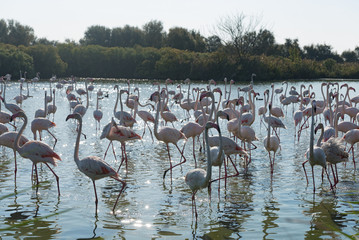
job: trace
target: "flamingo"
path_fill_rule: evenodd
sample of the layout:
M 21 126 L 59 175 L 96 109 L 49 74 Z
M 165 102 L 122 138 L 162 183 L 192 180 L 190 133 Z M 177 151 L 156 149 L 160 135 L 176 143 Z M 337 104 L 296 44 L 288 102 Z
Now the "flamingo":
M 47 116 L 47 109 L 48 111 L 47 104 L 47 91 L 45 91 L 44 94 L 45 94 L 44 99 L 44 109 L 37 109 L 35 112 L 35 118 L 37 118 L 41 117 L 46 118 Z
M 331 186 L 331 190 L 333 187 L 329 178 L 328 171 L 327 173 L 326 156 L 324 150 L 319 146 L 314 146 L 314 117 L 316 109 L 316 102 L 314 99 L 312 102 L 312 112 L 311 117 L 312 121 L 311 126 L 310 140 L 310 144 L 309 148 L 305 154 L 307 160 L 302 163 L 302 166 L 304 170 L 307 182 L 308 185 L 309 183 L 308 178 L 306 172 L 305 165 L 308 161 L 310 164 L 312 169 L 313 187 L 313 194 L 315 191 L 314 168 L 315 165 L 319 165 L 322 166 L 326 173 L 328 178 L 328 180 Z
M 191 170 L 186 174 L 185 179 L 186 184 L 189 186 L 192 191 L 192 217 L 193 215 L 193 208 L 196 220 L 198 215 L 197 212 L 195 198 L 197 191 L 208 186 L 211 179 L 212 171 L 212 159 L 210 149 L 208 142 L 208 129 L 212 128 L 216 128 L 219 134 L 220 134 L 220 130 L 218 125 L 212 122 L 207 122 L 205 128 L 205 138 L 207 153 L 207 171 L 204 170 L 200 168 L 198 168 Z
M 334 187 L 339 181 L 336 164 L 338 163 L 347 161 L 349 156 L 348 152 L 345 151 L 345 147 L 343 143 L 343 139 L 342 138 L 332 137 L 328 140 L 324 142 L 322 142 L 324 135 L 324 127 L 322 123 L 319 123 L 315 129 L 315 135 L 317 131 L 317 130 L 321 128 L 321 134 L 318 140 L 317 145 L 318 146 L 320 146 L 323 150 L 326 156 L 326 161 L 330 164 L 332 171 L 334 179 Z M 336 172 L 337 173 L 334 173 L 333 166 L 334 164 Z
M 178 121 L 177 117 L 172 113 L 168 111 L 164 111 L 165 106 L 167 106 L 169 98 L 168 97 L 168 91 L 165 87 L 164 91 L 166 91 L 166 103 L 164 100 L 162 101 L 161 110 L 160 112 L 161 116 L 165 122 L 165 124 L 166 126 L 168 122 L 171 122 L 172 126 L 174 127 L 174 126 L 173 122 Z
M 186 162 L 186 159 L 178 146 L 177 142 L 181 139 L 187 140 L 186 136 L 181 132 L 177 129 L 165 126 L 160 129 L 158 129 L 158 124 L 159 114 L 161 106 L 161 97 L 158 91 L 157 91 L 151 95 L 150 99 L 158 98 L 159 101 L 158 101 L 156 113 L 154 127 L 154 134 L 157 140 L 164 142 L 166 146 L 168 154 L 170 164 L 170 168 L 164 171 L 163 178 L 164 179 L 166 174 L 170 169 L 171 175 L 171 183 L 172 181 L 172 170 L 173 168 L 182 164 Z M 172 166 L 171 156 L 170 154 L 169 143 L 171 143 L 176 146 L 177 149 L 180 153 L 184 160 L 181 162 L 177 164 Z
M 258 141 L 258 139 L 256 135 L 254 130 L 249 126 L 242 126 L 242 114 L 240 113 L 238 117 L 238 128 L 234 131 L 232 132 L 234 136 L 238 138 L 243 142 L 243 143 L 245 147 L 245 143 L 248 143 L 249 157 L 249 161 L 250 162 L 246 163 L 246 167 L 251 161 L 251 150 L 250 145 L 253 145 L 256 150 L 257 146 L 254 144 L 253 143 L 253 141 Z
M 21 146 L 20 145 L 20 140 L 28 122 L 26 114 L 22 111 L 21 111 L 11 116 L 11 121 L 18 117 L 23 118 L 24 122 L 15 139 L 14 146 L 15 150 L 24 158 L 29 158 L 33 163 L 33 167 L 35 167 L 37 186 L 38 184 L 37 163 L 41 162 L 45 164 L 50 170 L 54 175 L 57 181 L 58 195 L 60 195 L 59 178 L 53 170 L 48 164 L 49 163 L 57 167 L 56 161 L 61 159 L 59 155 L 52 150 L 50 146 L 43 142 L 34 140 L 32 141 L 28 141 Z
M 348 151 L 349 153 L 351 149 L 352 150 L 353 160 L 354 165 L 354 169 L 356 168 L 355 165 L 354 150 L 354 146 L 358 141 L 359 143 L 359 129 L 352 129 L 348 131 L 347 131 L 342 138 L 345 141 L 351 145 Z
M 55 97 L 56 99 L 55 89 L 51 90 L 53 91 L 53 103 L 48 105 L 47 108 L 47 112 L 48 110 L 47 114 L 50 115 L 48 114 L 53 114 L 53 118 L 54 120 L 54 116 L 57 110 L 56 102 Z
M 34 118 L 32 122 L 31 123 L 31 130 L 33 134 L 34 138 L 34 140 L 37 140 L 37 132 L 39 132 L 39 137 L 41 142 L 42 138 L 41 140 L 41 133 L 44 129 L 45 130 L 54 138 L 55 142 L 53 148 L 54 149 L 56 145 L 57 141 L 57 139 L 54 135 L 54 134 L 49 131 L 49 129 L 56 126 L 56 124 L 48 119 L 46 118 L 40 117 L 38 118 Z
M 123 125 L 128 127 L 132 127 L 136 121 L 128 112 L 123 111 L 122 95 L 123 93 L 127 93 L 128 95 L 128 91 L 126 90 L 120 90 L 119 92 L 119 86 L 115 84 L 114 89 L 118 90 L 117 91 L 117 95 L 116 102 L 114 108 L 114 116 L 118 119 L 120 120 L 120 125 Z M 119 98 L 120 100 L 120 106 L 121 110 L 120 111 L 116 111 Z
M 100 129 L 100 122 L 103 116 L 103 112 L 102 112 L 100 108 L 99 110 L 99 95 L 97 94 L 96 104 L 96 108 L 93 112 L 93 116 L 96 122 L 96 132 L 97 130 L 97 122 L 98 124 Z
M 204 97 L 208 97 L 212 98 L 212 103 L 211 114 L 209 118 L 205 117 L 203 121 L 198 121 L 202 123 L 195 122 L 191 122 L 193 121 L 187 123 L 182 127 L 180 131 L 184 134 L 187 139 L 192 138 L 193 142 L 192 151 L 193 149 L 193 156 L 195 163 L 195 167 L 197 167 L 197 164 L 195 150 L 195 138 L 201 135 L 201 134 L 205 128 L 205 126 L 208 120 L 212 116 L 214 107 L 214 99 L 213 92 L 205 92 L 201 94 L 201 101 Z M 203 109 L 203 105 L 202 108 L 202 112 L 203 112 L 201 116 L 205 116 L 205 114 Z M 183 152 L 186 145 L 186 142 L 183 147 L 182 152 Z
M 16 154 L 16 150 L 14 147 L 14 143 L 18 133 L 14 131 L 6 131 L 8 132 L 3 132 L 0 136 L 0 146 L 4 146 L 12 149 L 14 153 L 15 167 L 14 173 L 15 177 L 15 182 L 16 184 L 17 166 Z M 21 146 L 27 142 L 28 142 L 28 140 L 25 136 L 21 136 L 19 141 L 19 145 Z
M 121 153 L 122 151 L 121 163 L 117 171 L 118 172 L 124 160 L 126 164 L 126 172 L 127 170 L 127 155 L 125 146 L 125 142 L 132 140 L 141 139 L 143 138 L 136 133 L 131 129 L 131 128 L 116 124 L 113 118 L 112 117 L 112 121 L 103 128 L 103 131 L 100 137 L 100 139 L 106 138 L 110 140 L 110 142 L 106 150 L 104 156 L 104 160 L 106 157 L 106 155 L 110 145 L 112 144 L 112 148 L 113 146 L 113 141 L 119 141 L 121 144 Z M 113 152 L 116 160 L 116 155 L 113 147 Z
M 3 97 L 0 96 L 1 101 L 3 102 L 6 109 L 7 109 L 13 114 L 14 114 L 18 112 L 23 110 L 18 106 L 16 104 L 8 103 L 7 103 L 5 99 L 6 88 L 6 84 L 4 84 L 4 92 Z
M 268 151 L 271 169 L 271 174 L 273 174 L 274 164 L 275 159 L 275 155 L 280 145 L 280 143 L 279 138 L 275 135 L 270 135 L 270 131 L 271 125 L 268 120 L 268 127 L 267 136 L 263 141 L 263 143 L 267 151 Z M 271 110 L 271 104 L 270 102 L 268 107 L 269 109 L 269 117 L 271 117 L 271 113 L 270 108 Z M 271 151 L 273 151 L 273 160 L 271 157 Z
M 98 203 L 98 199 L 96 189 L 95 181 L 102 178 L 106 177 L 110 177 L 114 179 L 122 184 L 122 186 L 115 203 L 113 208 L 113 212 L 114 212 L 120 196 L 126 185 L 126 182 L 120 179 L 118 173 L 107 163 L 101 158 L 96 156 L 92 156 L 86 157 L 80 160 L 79 157 L 79 145 L 82 128 L 82 116 L 76 112 L 75 114 L 71 114 L 67 116 L 66 121 L 69 119 L 75 119 L 79 122 L 79 126 L 74 153 L 74 160 L 79 170 L 92 180 L 94 188 L 95 197 L 96 213 L 97 214 Z
M 73 113 L 79 113 L 81 116 L 82 117 L 85 115 L 89 106 L 89 98 L 88 91 L 84 92 L 86 93 L 81 93 L 81 95 L 82 95 L 86 94 L 86 108 L 84 105 L 80 104 L 76 105 L 73 111 Z M 87 90 L 87 81 L 85 81 L 85 86 Z

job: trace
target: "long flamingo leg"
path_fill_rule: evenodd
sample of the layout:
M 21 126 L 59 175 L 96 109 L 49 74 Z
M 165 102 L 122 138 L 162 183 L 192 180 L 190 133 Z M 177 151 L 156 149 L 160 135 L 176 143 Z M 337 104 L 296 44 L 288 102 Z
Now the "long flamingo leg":
M 93 182 L 95 197 L 95 210 L 97 216 L 98 203 L 98 199 L 96 189 L 95 180 L 92 180 Z
M 169 169 L 165 170 L 163 177 L 164 179 L 165 177 L 165 176 L 168 170 L 170 170 L 171 172 L 171 180 L 172 182 L 172 170 L 173 168 L 182 164 L 186 162 L 186 159 L 183 154 L 179 148 L 177 144 L 175 144 L 176 147 L 181 154 L 181 157 L 182 155 L 181 160 L 183 156 L 183 160 L 184 159 L 181 163 L 180 161 L 179 163 L 172 166 L 171 159 L 170 161 L 170 165 L 171 165 Z M 170 156 L 169 149 L 168 147 L 168 153 L 170 158 Z
M 325 167 L 325 171 L 327 175 L 327 177 L 331 187 L 331 190 L 333 190 L 333 186 L 330 180 L 328 172 L 326 168 Z
M 59 181 L 59 177 L 58 176 L 48 164 L 48 163 L 45 162 L 45 164 L 51 171 L 54 175 L 56 179 L 57 182 L 58 194 L 60 197 L 60 192 Z
M 53 148 L 54 150 L 55 147 L 57 142 L 57 138 L 48 130 L 46 131 L 54 138 L 55 142 Z
M 115 203 L 113 208 L 113 212 L 115 212 L 115 209 L 116 207 L 120 196 L 127 184 L 126 183 L 126 182 L 118 178 L 113 178 L 116 180 L 122 183 L 122 187 L 118 195 Z
M 193 138 L 193 156 L 195 163 L 195 168 L 197 168 L 197 164 L 195 150 L 195 139 L 193 136 L 192 140 Z
M 307 184 L 308 186 L 309 184 L 309 183 L 306 171 L 305 167 L 305 163 L 309 162 L 308 161 L 307 159 L 306 161 L 302 163 L 302 166 L 304 170 L 306 178 Z
M 15 184 L 16 186 L 16 182 L 17 168 L 17 164 L 16 155 L 16 151 L 14 148 L 13 152 L 14 151 L 15 167 L 14 173 L 15 177 Z
M 109 142 L 111 143 L 109 143 L 104 155 L 104 161 L 105 159 L 109 148 L 112 143 L 112 141 Z M 116 156 L 115 154 L 115 159 L 117 162 Z
M 170 155 L 169 146 L 170 145 L 166 144 L 168 154 L 170 166 L 170 168 L 166 170 L 165 171 L 163 175 L 163 179 L 164 179 L 168 170 L 170 170 L 171 174 L 171 184 L 172 182 L 172 164 Z
M 311 166 L 312 168 L 312 172 L 313 186 L 313 193 L 315 193 L 315 185 L 314 172 L 314 168 L 315 167 Z

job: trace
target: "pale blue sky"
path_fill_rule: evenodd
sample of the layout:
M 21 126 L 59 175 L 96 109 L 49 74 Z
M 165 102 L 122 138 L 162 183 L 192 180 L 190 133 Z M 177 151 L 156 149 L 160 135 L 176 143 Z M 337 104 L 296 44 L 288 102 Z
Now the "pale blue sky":
M 293 39 L 297 38 L 301 47 L 312 44 L 327 44 L 333 47 L 334 51 L 341 53 L 345 50 L 352 50 L 359 45 L 359 16 L 358 12 L 359 6 L 359 0 L 272 0 L 224 0 L 220 1 L 208 0 L 125 0 L 62 0 L 58 1 L 46 0 L 9 0 L 1 2 L 1 19 L 14 19 L 22 24 L 32 27 L 37 37 L 45 37 L 49 40 L 57 40 L 62 42 L 66 39 L 78 41 L 90 25 L 100 25 L 111 28 L 127 25 L 141 27 L 146 23 L 152 20 L 158 20 L 162 22 L 166 31 L 172 27 L 177 26 L 200 31 L 202 35 L 208 36 L 213 33 L 213 29 L 222 18 L 242 13 L 247 16 L 260 19 L 262 25 L 273 32 L 277 43 L 283 43 L 286 38 Z

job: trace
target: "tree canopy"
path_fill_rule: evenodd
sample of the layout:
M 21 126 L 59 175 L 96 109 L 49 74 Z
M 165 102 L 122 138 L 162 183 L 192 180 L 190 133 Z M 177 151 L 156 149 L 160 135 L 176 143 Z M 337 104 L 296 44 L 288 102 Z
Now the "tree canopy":
M 70 75 L 117 78 L 161 78 L 184 79 L 188 77 L 192 79 L 207 79 L 228 77 L 238 79 L 247 79 L 252 72 L 256 72 L 259 79 L 266 80 L 292 78 L 344 77 L 359 78 L 359 47 L 345 51 L 341 54 L 334 52 L 331 46 L 324 44 L 314 44 L 301 48 L 298 39 L 286 39 L 283 44 L 277 43 L 273 32 L 261 26 L 258 20 L 240 14 L 223 18 L 218 24 L 216 33 L 208 37 L 203 37 L 199 31 L 191 30 L 181 27 L 174 27 L 165 32 L 161 21 L 152 20 L 141 27 L 126 25 L 121 27 L 109 28 L 105 26 L 96 25 L 88 27 L 79 43 L 68 39 L 64 43 L 36 37 L 32 28 L 21 24 L 14 20 L 0 20 L 0 75 L 11 74 L 17 76 L 20 70 L 27 71 L 29 76 L 41 71 L 41 77 L 51 77 L 53 73 L 59 76 L 66 76 Z

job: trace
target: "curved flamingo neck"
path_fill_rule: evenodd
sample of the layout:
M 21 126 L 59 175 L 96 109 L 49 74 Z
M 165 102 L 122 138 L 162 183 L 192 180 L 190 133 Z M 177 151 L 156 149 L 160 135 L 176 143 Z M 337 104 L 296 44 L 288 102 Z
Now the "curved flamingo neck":
M 118 106 L 119 94 L 119 90 L 117 87 L 117 93 L 116 100 L 114 108 L 114 116 L 116 114 L 117 104 Z
M 271 127 L 270 123 L 271 111 L 271 107 L 269 107 L 269 111 L 268 124 L 267 139 L 267 148 L 271 147 L 270 146 L 270 133 Z
M 310 142 L 309 159 L 311 165 L 312 165 L 314 154 L 314 106 L 312 105 L 311 113 L 312 113 L 311 119 L 311 123 L 310 138 Z
M 154 126 L 154 134 L 157 140 L 161 140 L 159 139 L 158 128 L 159 112 L 159 110 L 160 106 L 161 108 L 161 99 L 159 95 L 158 96 L 158 101 L 157 106 L 155 119 Z
M 213 116 L 213 114 L 215 107 L 215 101 L 213 92 L 209 92 L 209 97 L 210 97 L 212 101 L 211 105 L 212 103 L 210 115 L 208 119 L 207 120 L 207 121 L 211 121 Z
M 212 160 L 210 152 L 210 147 L 208 141 L 209 143 L 208 131 L 208 127 L 205 127 L 205 139 L 207 154 L 207 168 L 205 180 L 205 182 L 207 185 L 210 179 L 211 179 L 212 169 Z
M 86 109 L 88 109 L 89 105 L 89 98 L 87 86 L 87 82 L 85 81 L 86 96 L 87 100 L 86 101 Z
M 44 109 L 45 115 L 44 113 L 44 118 L 46 118 L 48 112 L 47 105 L 47 91 L 45 91 L 44 105 Z
M 75 117 L 78 121 L 79 123 L 78 132 L 76 140 L 75 148 L 74 153 L 74 159 L 76 164 L 79 165 L 80 160 L 79 159 L 79 145 L 82 129 L 82 118 L 80 117 Z
M 22 150 L 22 146 L 21 148 L 19 144 L 20 140 L 20 139 L 27 125 L 28 121 L 27 117 L 24 113 L 20 116 L 23 117 L 24 121 L 24 122 L 21 128 L 16 136 L 15 140 L 14 145 L 15 150 L 19 152 L 21 155 Z
M 316 144 L 319 148 L 320 146 L 324 136 L 324 126 L 322 125 L 320 126 L 321 132 L 321 134 L 318 140 L 317 139 L 317 144 Z
M 120 101 L 120 110 L 121 108 L 120 117 L 120 125 L 124 125 L 123 116 L 123 110 L 122 95 L 122 91 L 119 95 Z

